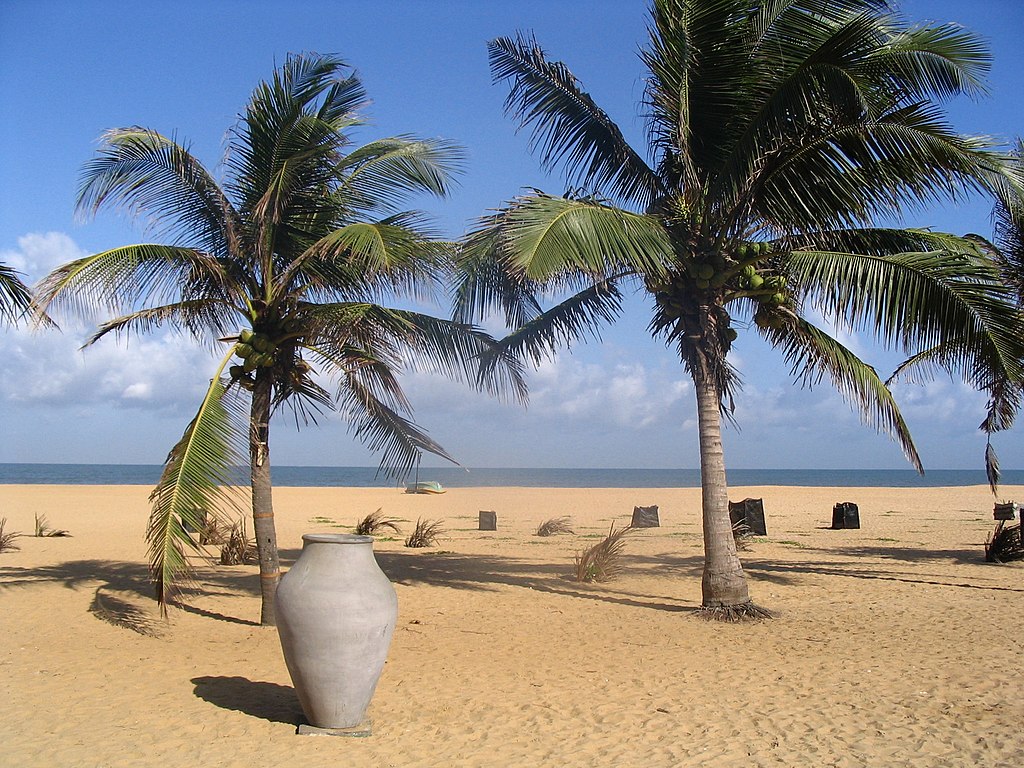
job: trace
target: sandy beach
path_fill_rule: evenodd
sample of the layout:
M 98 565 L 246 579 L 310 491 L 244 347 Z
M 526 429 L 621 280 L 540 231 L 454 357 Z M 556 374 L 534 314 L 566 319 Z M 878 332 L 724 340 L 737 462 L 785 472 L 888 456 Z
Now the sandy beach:
M 985 564 L 982 545 L 993 527 L 991 494 L 984 487 L 915 489 L 743 487 L 731 489 L 730 498 L 763 497 L 769 532 L 742 554 L 754 599 L 779 614 L 773 621 L 739 625 L 711 624 L 693 615 L 700 602 L 701 539 L 698 489 L 456 488 L 441 496 L 407 495 L 396 489 L 276 488 L 277 527 L 285 568 L 297 558 L 303 532 L 343 531 L 375 508 L 412 523 L 419 517 L 444 521 L 446 532 L 437 547 L 412 551 L 397 536 L 375 542 L 378 561 L 397 588 L 400 614 L 389 658 L 370 709 L 374 733 L 363 739 L 295 735 L 300 713 L 274 630 L 259 627 L 256 568 L 199 564 L 202 587 L 191 607 L 162 621 L 149 595 L 143 537 L 148 511 L 146 486 L 0 486 L 0 512 L 9 529 L 31 534 L 35 512 L 74 535 L 69 538 L 20 538 L 20 551 L 0 554 L 0 764 L 12 766 L 208 766 L 249 768 L 254 764 L 386 766 L 1016 766 L 1024 762 L 1024 564 Z M 603 586 L 571 581 L 572 557 L 606 532 L 612 520 L 625 525 L 634 505 L 659 504 L 662 526 L 629 536 L 622 577 Z M 828 530 L 833 503 L 850 500 L 860 505 L 861 530 Z M 576 534 L 541 539 L 533 534 L 541 521 L 571 515 Z M 478 511 L 497 511 L 498 531 L 477 530 Z M 1024 486 L 1002 488 L 1001 498 L 1024 500 Z

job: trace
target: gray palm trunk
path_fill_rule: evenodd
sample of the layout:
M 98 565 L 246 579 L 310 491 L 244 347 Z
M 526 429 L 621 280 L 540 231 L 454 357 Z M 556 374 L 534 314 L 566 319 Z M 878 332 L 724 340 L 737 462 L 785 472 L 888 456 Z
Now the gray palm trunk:
M 259 369 L 256 377 L 251 406 L 250 437 L 251 487 L 254 528 L 259 564 L 261 596 L 261 624 L 265 626 L 276 626 L 276 619 L 274 601 L 277 585 L 280 578 L 280 566 L 273 510 L 269 444 L 269 424 L 271 409 L 272 379 L 268 369 Z
M 711 609 L 747 607 L 751 602 L 744 573 L 737 552 L 728 509 L 728 493 L 725 464 L 721 435 L 720 395 L 713 376 L 708 373 L 706 359 L 702 353 L 695 356 L 699 362 L 693 366 L 692 376 L 695 386 L 698 417 L 702 488 L 702 514 L 705 560 L 702 578 L 702 606 Z

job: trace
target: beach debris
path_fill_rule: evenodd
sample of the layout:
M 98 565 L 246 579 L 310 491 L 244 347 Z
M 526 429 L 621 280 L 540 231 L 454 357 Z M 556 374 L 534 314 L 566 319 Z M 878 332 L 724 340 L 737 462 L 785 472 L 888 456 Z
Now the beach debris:
M 833 509 L 832 523 L 831 529 L 860 529 L 859 510 L 857 504 L 850 502 L 840 502 L 835 505 Z
M 572 527 L 571 517 L 567 516 L 552 518 L 545 521 L 536 530 L 535 535 L 545 537 L 560 534 L 574 534 L 575 532 Z
M 13 542 L 22 536 L 21 533 L 13 531 L 5 531 L 5 527 L 7 522 L 7 518 L 0 518 L 0 553 L 10 551 L 17 551 L 21 548 Z
M 1004 520 L 998 520 L 994 530 L 986 542 L 985 547 L 985 559 L 989 562 L 1002 563 L 1024 559 L 1024 542 L 1021 537 L 1021 524 L 1007 525 Z
M 636 529 L 629 525 L 616 531 L 613 521 L 606 537 L 575 557 L 575 580 L 581 582 L 607 582 L 618 576 L 622 570 L 622 560 L 625 544 L 625 537 Z
M 248 538 L 244 519 L 240 519 L 230 527 L 226 541 L 221 547 L 220 560 L 221 565 L 237 565 L 255 563 L 257 560 L 256 541 Z
M 355 535 L 376 535 L 378 531 L 385 529 L 389 529 L 395 533 L 401 534 L 401 529 L 399 525 L 400 519 L 383 516 L 382 508 L 378 508 L 375 512 L 369 514 L 357 523 L 355 527 Z
M 70 537 L 71 535 L 67 530 L 51 528 L 46 517 L 37 513 L 34 515 L 35 521 L 35 537 Z
M 419 518 L 413 531 L 405 541 L 405 546 L 412 548 L 421 548 L 431 546 L 436 544 L 438 538 L 444 531 L 442 527 L 442 521 L 430 521 Z
M 750 539 L 752 535 L 751 530 L 745 520 L 738 520 L 732 524 L 732 531 L 736 548 L 739 551 L 746 551 L 750 549 Z
M 630 527 L 635 528 L 645 528 L 660 527 L 659 509 L 657 505 L 651 506 L 634 506 Z
M 429 494 L 433 495 L 442 494 L 446 492 L 440 482 L 436 481 L 415 481 L 417 482 L 407 483 L 405 492 L 411 494 Z
M 496 511 L 479 510 L 479 518 L 478 529 L 482 531 L 497 531 L 497 516 Z
M 763 503 L 763 499 L 748 498 L 738 502 L 729 502 L 729 510 L 730 518 L 735 534 L 738 523 L 742 523 L 746 528 L 746 535 L 767 536 Z

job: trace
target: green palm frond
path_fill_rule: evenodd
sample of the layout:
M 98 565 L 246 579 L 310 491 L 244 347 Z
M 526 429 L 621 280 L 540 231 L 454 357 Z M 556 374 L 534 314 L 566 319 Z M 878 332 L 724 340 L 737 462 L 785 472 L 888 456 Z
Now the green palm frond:
M 457 253 L 455 266 L 456 274 L 452 284 L 453 319 L 458 322 L 469 323 L 478 318 L 486 319 L 489 312 L 496 311 L 503 313 L 507 327 L 517 328 L 533 319 L 543 311 L 537 297 L 540 292 L 540 284 L 518 273 L 514 274 L 508 270 L 500 248 L 502 213 L 481 218 L 478 228 L 465 237 Z
M 497 248 L 507 263 L 507 268 L 539 282 L 565 280 L 567 276 L 583 273 L 597 278 L 627 270 L 650 275 L 665 274 L 673 253 L 671 242 L 662 224 L 653 218 L 633 213 L 592 200 L 570 199 L 538 193 L 517 199 L 502 212 Z
M 600 340 L 600 326 L 613 323 L 621 311 L 621 294 L 614 281 L 601 281 L 573 295 L 517 328 L 498 342 L 491 352 L 484 357 L 489 366 L 499 354 L 514 359 L 527 358 L 537 365 L 546 358 L 551 357 L 561 347 L 571 348 L 572 344 L 588 337 Z
M 247 413 L 237 388 L 231 390 L 219 376 L 231 356 L 224 358 L 195 416 L 181 439 L 169 453 L 161 479 L 150 496 L 152 508 L 146 536 L 149 547 L 150 569 L 158 601 L 163 611 L 175 598 L 180 582 L 191 580 L 192 570 L 186 551 L 199 551 L 199 544 L 188 535 L 186 526 L 198 531 L 205 516 L 220 517 L 227 510 L 240 513 L 245 506 L 238 488 L 232 485 L 231 468 L 240 464 L 247 435 Z
M 616 125 L 592 100 L 565 65 L 559 62 L 549 62 L 534 38 L 521 35 L 514 39 L 500 37 L 488 44 L 491 71 L 495 81 L 511 81 L 509 95 L 505 104 L 506 112 L 519 121 L 521 127 L 532 127 L 532 146 L 540 151 L 541 164 L 550 169 L 563 163 L 575 183 L 631 203 L 642 211 L 662 191 L 659 178 L 627 143 Z
M 0 322 L 13 324 L 27 315 L 29 309 L 32 303 L 32 295 L 30 289 L 21 280 L 17 271 L 7 265 L 0 263 Z
M 437 140 L 426 140 L 405 136 L 376 140 L 348 153 L 338 170 L 344 173 L 338 193 L 351 209 L 368 211 L 387 210 L 394 211 L 411 195 L 423 192 L 444 198 L 453 190 L 454 180 L 464 167 L 465 153 L 456 143 Z
M 349 419 L 355 437 L 365 444 L 370 451 L 381 455 L 379 471 L 386 476 L 400 479 L 407 476 L 418 463 L 424 450 L 459 465 L 457 461 L 440 445 L 413 423 L 379 400 L 368 387 L 354 375 L 345 375 L 340 406 Z
M 222 334 L 228 332 L 231 317 L 235 314 L 235 309 L 214 300 L 195 300 L 147 308 L 100 323 L 96 331 L 83 343 L 82 348 L 92 345 L 111 332 L 128 337 L 132 332 L 139 335 L 151 332 L 166 325 L 185 330 L 197 338 L 201 338 L 207 333 Z
M 187 297 L 189 293 L 205 293 L 226 300 L 232 297 L 231 282 L 219 262 L 192 248 L 154 244 L 137 244 L 111 249 L 64 264 L 49 274 L 37 287 L 36 304 L 44 311 L 52 307 L 84 315 L 98 307 L 118 312 L 155 301 L 165 305 Z
M 979 255 L 972 243 L 958 251 L 931 251 L 897 254 L 887 257 L 821 252 L 794 252 L 789 260 L 790 271 L 800 285 L 813 286 L 821 306 L 836 312 L 856 327 L 869 327 L 881 341 L 909 348 L 939 347 L 950 341 L 950 354 L 943 364 L 968 370 L 984 368 L 983 359 L 1001 360 L 1000 367 L 1013 371 L 1019 369 L 1021 343 L 1018 318 L 1010 294 L 993 263 Z M 967 357 L 958 358 L 960 351 Z
M 782 352 L 786 361 L 805 387 L 811 388 L 827 375 L 843 397 L 857 408 L 863 420 L 877 430 L 884 432 L 899 444 L 907 458 L 919 472 L 923 472 L 923 466 L 907 426 L 890 391 L 872 367 L 835 339 L 802 318 L 794 318 L 781 329 L 765 329 L 764 333 L 771 344 Z
M 104 134 L 103 143 L 96 157 L 84 167 L 75 208 L 83 215 L 90 215 L 107 205 L 121 207 L 133 216 L 146 219 L 154 233 L 171 238 L 173 242 L 181 242 L 186 239 L 206 252 L 222 257 L 231 251 L 239 235 L 237 214 L 214 179 L 186 148 L 154 131 L 139 127 L 113 129 Z

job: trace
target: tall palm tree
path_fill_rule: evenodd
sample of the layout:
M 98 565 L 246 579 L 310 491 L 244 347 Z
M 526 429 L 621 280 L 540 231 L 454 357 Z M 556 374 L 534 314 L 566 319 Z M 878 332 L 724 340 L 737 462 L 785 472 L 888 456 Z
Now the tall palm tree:
M 472 326 L 378 304 L 383 297 L 423 299 L 437 293 L 450 261 L 450 246 L 433 238 L 422 215 L 400 207 L 411 194 L 447 194 L 461 154 L 452 144 L 396 136 L 353 147 L 349 132 L 363 122 L 359 110 L 367 103 L 363 87 L 342 61 L 331 56 L 295 55 L 256 88 L 227 141 L 226 181 L 221 187 L 185 146 L 152 130 L 133 126 L 108 132 L 96 157 L 85 168 L 78 196 L 78 211 L 88 214 L 110 205 L 147 218 L 168 244 L 145 243 L 118 247 L 60 266 L 39 285 L 38 306 L 72 310 L 99 305 L 119 315 L 101 325 L 86 345 L 112 333 L 127 335 L 169 326 L 220 347 L 223 354 L 198 412 L 169 456 L 154 493 L 148 535 L 152 576 L 161 606 L 180 598 L 178 584 L 192 575 L 186 552 L 197 547 L 186 531 L 199 528 L 205 515 L 245 506 L 232 492 L 230 468 L 249 450 L 252 512 L 259 558 L 263 624 L 274 624 L 273 598 L 280 575 L 272 502 L 269 443 L 269 418 L 280 406 L 292 407 L 297 423 L 314 420 L 324 409 L 339 408 L 347 415 L 356 437 L 382 456 L 382 468 L 399 476 L 409 471 L 424 450 L 449 459 L 447 452 L 409 419 L 411 408 L 396 376 L 404 367 L 421 366 L 497 390 L 520 382 L 515 366 L 488 380 L 479 377 L 474 360 L 493 340 Z M 333 395 L 317 379 L 318 372 L 337 381 Z
M 18 271 L 0 262 L 0 323 L 13 325 L 26 315 L 31 304 L 31 291 L 20 278 Z
M 727 357 L 739 330 L 750 325 L 784 355 L 794 374 L 809 386 L 827 376 L 875 428 L 889 432 L 919 470 L 921 461 L 892 395 L 871 366 L 807 318 L 812 308 L 871 332 L 882 342 L 915 348 L 955 337 L 967 368 L 997 361 L 1019 370 L 1012 307 L 995 265 L 970 241 L 930 231 L 880 227 L 877 223 L 921 202 L 984 187 L 1007 173 L 986 140 L 958 135 L 946 123 L 938 101 L 956 94 L 980 95 L 989 58 L 981 42 L 955 25 L 909 27 L 880 0 L 655 0 L 643 61 L 648 71 L 644 103 L 650 139 L 650 163 L 632 147 L 563 63 L 551 61 L 532 37 L 500 38 L 488 44 L 493 77 L 510 85 L 505 110 L 532 134 L 532 146 L 547 169 L 563 170 L 572 189 L 560 197 L 531 190 L 484 218 L 464 244 L 455 318 L 463 322 L 499 309 L 513 330 L 501 343 L 501 351 L 537 361 L 562 345 L 582 339 L 621 314 L 623 290 L 639 289 L 654 298 L 650 330 L 676 349 L 695 386 L 699 427 L 704 538 L 703 607 L 710 615 L 728 618 L 765 614 L 751 600 L 730 527 L 721 419 L 730 417 L 739 380 Z M 561 296 L 558 304 L 545 310 L 538 296 Z

